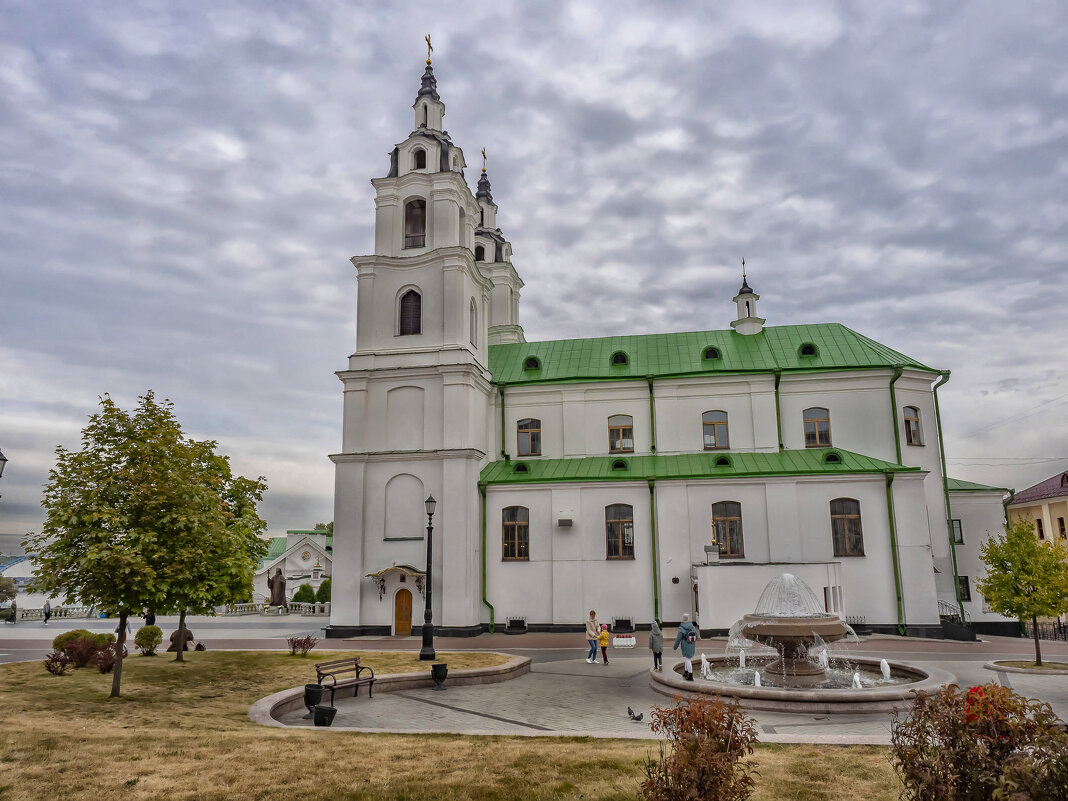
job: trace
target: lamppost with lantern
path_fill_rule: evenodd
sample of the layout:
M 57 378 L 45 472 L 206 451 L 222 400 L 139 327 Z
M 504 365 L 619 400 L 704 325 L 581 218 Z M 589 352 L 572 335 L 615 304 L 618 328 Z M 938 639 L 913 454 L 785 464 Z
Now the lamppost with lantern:
M 432 538 L 433 528 L 432 521 L 436 506 L 436 501 L 431 494 L 425 501 L 426 512 L 428 517 L 427 532 L 426 561 L 424 622 L 422 628 L 422 646 L 418 656 L 421 661 L 431 661 L 436 659 L 433 640 L 434 634 L 432 604 Z

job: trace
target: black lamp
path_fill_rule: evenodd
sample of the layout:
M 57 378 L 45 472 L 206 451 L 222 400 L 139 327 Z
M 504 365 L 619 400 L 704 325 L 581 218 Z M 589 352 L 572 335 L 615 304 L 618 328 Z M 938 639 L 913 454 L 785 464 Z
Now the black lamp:
M 436 507 L 436 501 L 431 494 L 425 501 L 426 512 L 428 517 L 427 532 L 425 590 L 425 600 L 424 621 L 422 629 L 422 645 L 419 655 L 420 661 L 431 661 L 436 659 L 433 641 L 434 633 L 432 618 L 432 535 L 433 529 L 432 520 Z

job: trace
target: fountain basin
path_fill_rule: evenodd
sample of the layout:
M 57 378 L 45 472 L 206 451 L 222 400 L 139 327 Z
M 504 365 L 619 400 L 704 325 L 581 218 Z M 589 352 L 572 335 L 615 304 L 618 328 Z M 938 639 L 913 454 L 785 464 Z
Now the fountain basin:
M 825 680 L 825 670 L 816 663 L 807 659 L 807 652 L 818 636 L 824 643 L 840 640 L 850 632 L 849 627 L 836 615 L 825 614 L 785 617 L 753 613 L 745 616 L 740 620 L 739 633 L 747 639 L 778 648 L 782 655 L 767 667 L 766 683 L 782 686 L 803 687 L 819 684 Z
M 716 695 L 737 700 L 743 707 L 760 710 L 828 714 L 874 712 L 885 712 L 910 707 L 915 691 L 932 692 L 942 686 L 956 681 L 956 676 L 944 670 L 896 662 L 889 662 L 892 677 L 906 679 L 906 683 L 861 689 L 831 689 L 741 685 L 703 680 L 697 674 L 691 683 L 681 677 L 682 663 L 663 673 L 649 672 L 653 691 L 669 696 Z M 879 676 L 880 660 L 849 656 L 849 662 Z M 713 666 L 732 667 L 736 665 L 736 657 L 717 656 L 707 659 Z M 750 665 L 760 670 L 762 679 L 768 680 L 771 663 L 759 664 L 751 658 Z

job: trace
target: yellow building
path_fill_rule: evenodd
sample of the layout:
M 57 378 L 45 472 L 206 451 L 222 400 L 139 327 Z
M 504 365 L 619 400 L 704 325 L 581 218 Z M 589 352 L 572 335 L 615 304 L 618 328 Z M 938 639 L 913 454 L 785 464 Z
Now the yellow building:
M 1013 524 L 1023 519 L 1031 520 L 1037 537 L 1041 540 L 1068 539 L 1068 470 L 1017 493 L 1012 498 L 1007 508 L 1009 521 Z

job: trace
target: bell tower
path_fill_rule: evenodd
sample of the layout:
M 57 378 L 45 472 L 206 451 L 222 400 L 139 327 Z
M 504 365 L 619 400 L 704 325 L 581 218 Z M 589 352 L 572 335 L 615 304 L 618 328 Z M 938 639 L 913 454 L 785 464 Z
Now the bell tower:
M 756 303 L 759 297 L 748 285 L 745 269 L 744 257 L 742 261 L 743 273 L 743 283 L 733 300 L 737 305 L 738 318 L 730 323 L 737 333 L 744 335 L 751 335 L 761 333 L 766 320 L 757 316 Z
M 518 322 L 518 308 L 520 292 L 524 284 L 511 262 L 512 247 L 496 224 L 497 205 L 493 202 L 491 186 L 486 167 L 486 150 L 482 149 L 483 164 L 475 196 L 479 206 L 479 214 L 475 231 L 475 245 L 474 252 L 476 261 L 491 280 L 493 287 L 488 335 L 490 344 L 525 342 L 524 332 Z
M 335 504 L 333 600 L 328 637 L 420 631 L 421 619 L 397 619 L 423 607 L 421 574 L 426 565 L 424 498 L 440 498 L 434 520 L 433 611 L 436 630 L 472 633 L 481 625 L 478 589 L 479 530 L 478 472 L 486 458 L 492 391 L 488 369 L 489 323 L 495 287 L 487 269 L 475 261 L 474 242 L 483 207 L 464 180 L 465 156 L 442 127 L 445 108 L 429 56 L 414 103 L 415 128 L 391 151 L 388 174 L 370 181 L 375 190 L 375 229 L 373 254 L 351 259 L 357 274 L 356 349 L 338 375 L 344 389 L 342 452 L 330 456 L 335 465 Z M 417 581 L 404 581 L 414 570 Z

